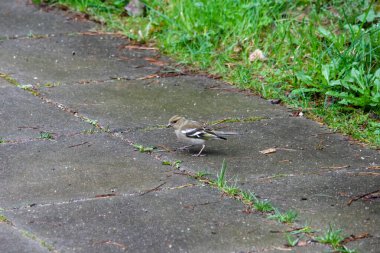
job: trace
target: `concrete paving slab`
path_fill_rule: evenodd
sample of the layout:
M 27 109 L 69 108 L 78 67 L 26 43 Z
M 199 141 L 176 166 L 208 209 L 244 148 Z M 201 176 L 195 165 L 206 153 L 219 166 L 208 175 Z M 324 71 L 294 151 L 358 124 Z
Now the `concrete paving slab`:
M 333 134 L 317 124 L 306 119 L 288 117 L 260 121 L 252 123 L 225 124 L 243 134 L 224 142 L 214 142 L 207 146 L 205 152 L 206 156 L 194 158 L 191 154 L 196 153 L 198 149 L 163 154 L 163 159 L 183 160 L 182 167 L 192 171 L 207 171 L 216 176 L 219 172 L 222 161 L 226 159 L 228 166 L 227 177 L 231 184 L 237 184 L 240 188 L 252 191 L 262 198 L 270 200 L 274 205 L 282 210 L 296 210 L 299 214 L 299 222 L 308 224 L 323 231 L 327 231 L 329 225 L 342 229 L 344 235 L 369 233 L 372 237 L 364 240 L 368 243 L 353 243 L 360 252 L 376 252 L 380 239 L 378 227 L 380 227 L 380 203 L 376 199 L 366 202 L 361 201 L 350 206 L 346 205 L 350 198 L 378 190 L 380 185 L 376 172 L 376 167 L 371 168 L 379 163 L 380 157 L 378 151 L 365 148 L 355 144 L 350 144 L 345 137 L 338 134 Z M 153 145 L 171 147 L 178 147 L 172 131 L 168 134 L 164 129 L 156 129 L 151 131 L 143 131 L 135 133 L 133 138 L 145 145 Z M 259 152 L 272 147 L 277 147 L 278 151 L 272 154 L 264 155 Z M 165 132 L 163 139 L 154 136 L 160 136 L 160 132 Z
M 231 174 L 240 178 L 244 178 L 249 181 L 275 175 L 298 175 L 302 173 L 310 174 L 331 169 L 339 169 L 339 167 L 356 169 L 371 166 L 380 162 L 380 155 L 378 151 L 365 148 L 355 144 L 350 144 L 344 136 L 332 133 L 327 129 L 307 119 L 284 116 L 271 119 L 266 119 L 248 123 L 232 123 L 217 125 L 224 130 L 237 131 L 240 135 L 228 137 L 228 141 L 211 141 L 207 143 L 204 152 L 205 156 L 195 158 L 191 156 L 199 151 L 199 147 L 195 147 L 187 151 L 180 151 L 164 154 L 181 160 L 195 170 L 209 168 L 214 174 L 218 173 L 222 160 L 226 159 Z M 133 134 L 124 133 L 127 138 L 147 146 L 164 146 L 172 149 L 184 145 L 177 140 L 173 129 L 144 128 L 133 132 Z M 266 155 L 259 152 L 271 148 L 276 148 L 276 152 Z M 165 122 L 162 118 L 161 125 Z
M 43 247 L 36 241 L 26 237 L 22 232 L 18 230 L 13 226 L 6 223 L 0 223 L 0 236 L 1 240 L 0 247 L 0 252 L 5 253 L 48 253 L 49 251 L 48 249 Z
M 114 78 L 136 79 L 156 73 L 162 67 L 150 62 L 152 58 L 159 58 L 156 51 L 148 50 L 131 50 L 124 48 L 130 42 L 122 38 L 105 35 L 94 35 L 74 34 L 72 35 L 59 35 L 47 38 L 29 38 L 17 40 L 7 40 L 0 43 L 0 49 L 2 53 L 0 57 L 1 62 L 0 71 L 11 75 L 23 84 L 43 85 L 50 83 L 55 85 L 64 84 L 70 84 L 75 82 L 84 83 L 90 82 L 93 80 L 100 82 Z
M 48 89 L 42 89 L 43 95 L 48 98 L 65 104 L 83 114 L 96 119 L 105 126 L 109 125 L 111 129 L 121 129 L 125 131 L 132 130 L 136 128 L 148 128 L 167 124 L 169 118 L 175 114 L 193 116 L 197 115 L 200 120 L 216 120 L 228 117 L 262 117 L 266 118 L 289 117 L 285 108 L 278 106 L 268 106 L 269 102 L 259 98 L 245 96 L 236 92 L 225 91 L 230 87 L 218 81 L 198 76 L 184 76 L 186 77 L 164 78 L 149 80 L 119 81 L 89 85 L 64 85 Z
M 23 142 L 31 140 L 38 140 L 41 132 L 49 132 L 56 138 L 62 135 L 72 135 L 82 132 L 91 128 L 91 125 L 86 123 L 70 114 L 59 109 L 52 105 L 44 103 L 44 101 L 37 97 L 32 95 L 29 93 L 8 83 L 1 78 L 0 80 L 0 137 L 3 141 L 16 142 Z
M 0 184 L 3 188 L 0 194 L 0 208 L 13 208 L 32 205 L 45 204 L 72 201 L 79 201 L 91 198 L 101 197 L 105 194 L 118 195 L 139 194 L 165 183 L 164 187 L 172 187 L 189 184 L 191 180 L 185 177 L 173 174 L 173 167 L 161 165 L 161 162 L 151 159 L 147 160 L 147 156 L 134 150 L 124 142 L 104 134 L 94 134 L 92 135 L 79 135 L 68 137 L 62 137 L 58 140 L 48 141 L 31 142 L 20 144 L 5 144 L 1 145 L 0 162 Z
M 380 222 L 378 218 L 380 214 L 380 202 L 373 200 L 359 200 L 348 205 L 350 199 L 378 189 L 378 179 L 370 176 L 368 179 L 334 172 L 318 175 L 295 176 L 286 178 L 275 178 L 262 182 L 250 182 L 244 185 L 244 187 L 250 188 L 258 195 L 264 198 L 268 198 L 273 204 L 283 210 L 294 209 L 299 213 L 299 220 L 305 222 L 315 228 L 321 229 L 321 231 L 327 231 L 330 225 L 336 228 L 343 230 L 343 235 L 348 236 L 352 234 L 358 235 L 368 233 L 372 236 L 369 241 L 375 238 L 380 244 L 380 232 L 378 228 L 380 226 Z M 375 252 L 376 247 L 368 247 L 367 249 L 359 248 L 360 252 Z
M 84 21 L 79 22 L 73 18 L 71 18 L 67 15 L 61 15 L 65 13 L 57 10 L 49 12 L 44 11 L 35 7 L 31 3 L 31 1 L 23 0 L 0 0 L 0 39 L 13 38 L 28 36 L 64 33 L 86 31 L 97 26 L 93 23 Z
M 214 175 L 218 174 L 222 160 L 226 158 L 229 168 L 227 178 L 234 178 L 234 182 L 244 189 L 255 191 L 261 196 L 270 200 L 278 207 L 284 210 L 294 209 L 300 214 L 300 222 L 308 222 L 315 227 L 325 231 L 330 223 L 350 233 L 370 233 L 374 238 L 368 240 L 369 244 L 360 244 L 363 250 L 375 249 L 379 235 L 377 229 L 380 224 L 376 219 L 367 222 L 369 217 L 379 217 L 380 203 L 373 203 L 369 212 L 366 206 L 343 208 L 348 198 L 338 195 L 344 192 L 351 196 L 376 190 L 379 186 L 377 178 L 372 176 L 359 178 L 349 174 L 365 172 L 368 167 L 379 163 L 380 157 L 378 151 L 367 149 L 355 144 L 350 144 L 344 136 L 332 133 L 326 128 L 306 119 L 291 117 L 285 109 L 267 105 L 266 101 L 236 93 L 215 91 L 206 87 L 215 87 L 217 82 L 191 77 L 189 84 L 187 78 L 165 78 L 149 84 L 134 82 L 94 85 L 89 89 L 77 85 L 75 95 L 69 92 L 69 85 L 47 90 L 45 94 L 48 98 L 67 103 L 72 107 L 90 117 L 97 118 L 103 124 L 109 125 L 113 128 L 124 130 L 123 136 L 131 141 L 148 146 L 167 147 L 169 148 L 183 146 L 177 142 L 172 129 L 159 129 L 154 127 L 166 124 L 169 117 L 174 114 L 199 115 L 197 120 L 212 115 L 212 120 L 228 117 L 240 117 L 259 116 L 265 118 L 259 121 L 244 123 L 239 122 L 221 125 L 227 129 L 239 132 L 241 135 L 232 137 L 226 142 L 212 142 L 207 146 L 204 157 L 195 158 L 190 155 L 199 151 L 195 149 L 190 152 L 180 152 L 157 154 L 164 159 L 181 160 L 184 167 L 193 172 L 206 169 Z M 261 154 L 260 151 L 276 146 L 277 152 L 267 155 Z M 270 183 L 260 182 L 272 178 L 285 178 L 289 180 L 278 180 Z M 323 196 L 331 196 L 335 199 L 332 203 Z M 347 220 L 355 219 L 359 221 L 347 224 Z M 348 171 L 333 171 L 340 167 Z M 158 81 L 162 84 L 151 88 Z M 305 203 L 304 198 L 313 200 Z M 245 108 L 255 108 L 252 112 Z M 178 100 L 183 106 L 178 107 Z M 86 102 L 81 104 L 85 96 Z M 321 212 L 315 210 L 326 210 Z
M 283 234 L 270 232 L 287 228 L 259 216 L 243 214 L 244 206 L 232 199 L 221 198 L 220 193 L 207 187 L 193 187 L 191 188 L 154 192 L 138 197 L 134 196 L 120 197 L 59 205 L 52 205 L 33 208 L 5 211 L 6 215 L 12 219 L 16 220 L 16 225 L 23 229 L 27 230 L 53 245 L 60 252 L 246 252 L 250 251 L 257 252 L 283 246 Z

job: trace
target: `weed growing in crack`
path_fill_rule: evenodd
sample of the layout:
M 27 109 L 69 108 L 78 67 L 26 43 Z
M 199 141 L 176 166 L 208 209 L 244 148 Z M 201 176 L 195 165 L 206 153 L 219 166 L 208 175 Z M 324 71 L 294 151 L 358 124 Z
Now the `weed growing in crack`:
M 227 165 L 224 159 L 221 168 L 215 179 L 205 177 L 210 174 L 204 171 L 200 171 L 194 174 L 190 173 L 185 173 L 196 179 L 213 187 L 217 188 L 226 195 L 241 201 L 247 206 L 263 213 L 268 214 L 267 218 L 276 220 L 282 223 L 289 224 L 294 223 L 298 216 L 298 213 L 292 209 L 282 213 L 267 200 L 261 200 L 256 196 L 254 192 L 246 191 L 239 189 L 236 185 L 229 185 L 226 176 Z M 335 252 L 346 253 L 353 253 L 357 251 L 349 249 L 342 245 L 344 239 L 341 235 L 341 230 L 333 230 L 331 227 L 323 236 L 315 237 L 317 242 L 329 245 L 333 248 Z M 286 234 L 287 245 L 292 247 L 297 246 L 301 239 L 306 234 L 313 238 L 312 234 L 316 232 L 311 226 L 305 226 L 287 233 Z
M 301 228 L 290 232 L 290 234 L 296 235 L 297 234 L 311 234 L 316 232 L 316 231 L 312 229 L 312 227 L 305 225 L 305 226 Z
M 96 127 L 98 126 L 98 120 L 93 120 L 88 118 L 84 118 L 84 120 L 85 122 L 90 124 Z
M 164 161 L 163 160 L 162 165 L 168 165 L 173 167 L 174 168 L 179 169 L 182 162 L 181 160 L 177 160 L 173 162 L 169 161 Z
M 298 215 L 296 211 L 292 210 L 289 210 L 284 213 L 281 213 L 278 209 L 274 209 L 275 213 L 269 216 L 268 218 L 270 219 L 274 219 L 282 223 L 293 223 L 296 219 Z
M 4 73 L 0 73 L 0 77 L 2 78 L 11 84 L 18 87 L 22 85 L 15 79 L 8 75 Z
M 155 148 L 156 147 L 147 147 L 140 144 L 133 144 L 133 147 L 135 147 L 137 151 L 141 152 L 142 153 L 152 152 Z
M 54 251 L 54 247 L 53 246 L 49 244 L 45 241 L 37 237 L 37 236 L 30 232 L 25 230 L 21 230 L 21 234 L 24 236 L 37 242 L 40 243 L 41 246 L 45 248 L 49 251 Z
M 50 140 L 54 139 L 54 137 L 52 133 L 46 132 L 40 132 L 40 134 L 39 138 L 42 139 Z
M 292 247 L 298 246 L 297 245 L 300 239 L 299 237 L 296 237 L 288 233 L 286 234 L 287 246 Z
M 51 88 L 56 87 L 61 85 L 61 83 L 59 82 L 52 82 L 54 83 L 49 82 L 42 85 L 47 88 Z
M 0 216 L 0 223 L 9 223 L 9 221 L 5 216 L 1 215 Z
M 243 202 L 248 205 L 252 205 L 253 203 L 257 201 L 257 198 L 253 192 L 247 191 L 241 191 L 241 197 Z
M 176 160 L 175 162 L 174 160 L 173 166 L 177 169 L 179 169 L 181 165 L 182 161 L 180 160 Z
M 92 134 L 96 133 L 96 126 L 92 126 L 92 128 L 87 130 L 84 130 L 83 133 L 86 134 Z
M 225 174 L 227 167 L 225 160 L 225 158 L 222 163 L 222 168 L 221 166 L 220 174 L 217 175 L 217 177 L 216 184 L 219 189 L 223 189 L 227 183 L 225 178 Z
M 345 246 L 340 246 L 342 247 L 338 247 L 338 248 L 334 250 L 340 253 L 358 253 L 358 251 L 354 249 L 350 249 Z
M 225 185 L 222 190 L 228 195 L 231 196 L 238 196 L 241 191 L 236 185 Z
M 198 171 L 198 173 L 197 171 L 193 177 L 196 179 L 201 179 L 209 175 L 212 175 L 206 171 Z
M 343 240 L 344 239 L 342 235 L 341 236 L 342 230 L 340 229 L 333 229 L 331 225 L 324 235 L 316 237 L 316 240 L 321 243 L 330 245 L 334 248 L 332 249 L 337 249 L 340 247 Z
M 254 203 L 254 208 L 258 211 L 266 213 L 274 211 L 274 207 L 273 206 L 269 201 L 265 200 L 259 200 L 257 199 Z

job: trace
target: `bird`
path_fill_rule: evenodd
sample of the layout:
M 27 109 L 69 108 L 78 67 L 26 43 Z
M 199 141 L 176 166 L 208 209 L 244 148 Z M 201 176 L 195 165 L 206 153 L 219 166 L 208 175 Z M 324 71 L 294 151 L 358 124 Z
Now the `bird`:
M 239 134 L 234 132 L 228 132 L 216 131 L 211 128 L 193 120 L 187 119 L 181 116 L 175 115 L 169 119 L 169 123 L 168 123 L 167 127 L 173 127 L 178 140 L 192 145 L 183 147 L 180 149 L 185 149 L 192 146 L 196 145 L 200 145 L 202 146 L 198 154 L 192 156 L 200 156 L 205 147 L 205 141 L 216 139 L 217 140 L 228 140 L 225 136 L 230 135 L 234 135 Z

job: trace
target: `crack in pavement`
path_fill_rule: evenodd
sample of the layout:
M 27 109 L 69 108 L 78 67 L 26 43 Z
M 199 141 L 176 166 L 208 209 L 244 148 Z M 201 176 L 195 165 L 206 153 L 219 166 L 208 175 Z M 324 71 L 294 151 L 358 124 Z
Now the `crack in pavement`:
M 108 193 L 95 195 L 94 197 L 80 198 L 72 199 L 64 201 L 55 202 L 39 203 L 34 203 L 22 206 L 15 206 L 6 208 L 2 208 L 0 212 L 10 212 L 18 210 L 42 207 L 57 206 L 70 204 L 77 203 L 95 201 L 109 199 L 117 198 L 134 197 L 138 197 L 154 192 L 159 192 L 166 193 L 175 190 L 191 187 L 203 187 L 199 184 L 188 184 L 176 186 L 168 187 L 160 187 L 167 183 L 165 182 L 160 184 L 156 187 L 152 189 L 143 190 L 127 193 Z

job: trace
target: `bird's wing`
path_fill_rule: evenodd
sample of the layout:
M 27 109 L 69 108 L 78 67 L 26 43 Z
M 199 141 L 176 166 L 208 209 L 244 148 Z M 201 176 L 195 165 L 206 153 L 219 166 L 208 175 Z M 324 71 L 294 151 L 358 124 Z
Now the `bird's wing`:
M 212 139 L 226 139 L 225 137 L 219 136 L 212 131 L 213 130 L 202 128 L 189 128 L 181 131 L 184 134 L 188 137 L 190 138 L 194 138 L 207 140 Z

